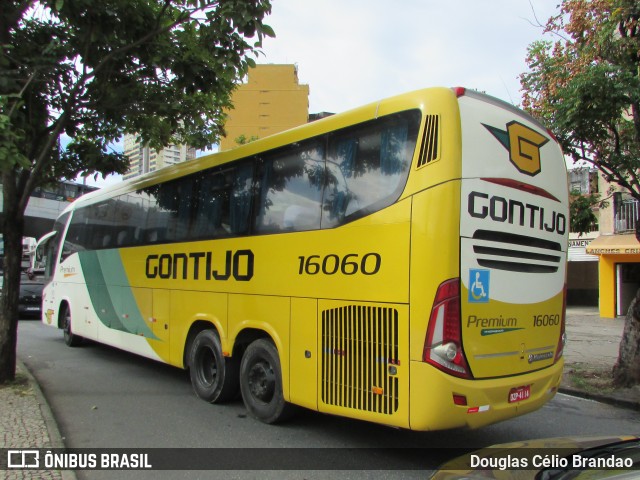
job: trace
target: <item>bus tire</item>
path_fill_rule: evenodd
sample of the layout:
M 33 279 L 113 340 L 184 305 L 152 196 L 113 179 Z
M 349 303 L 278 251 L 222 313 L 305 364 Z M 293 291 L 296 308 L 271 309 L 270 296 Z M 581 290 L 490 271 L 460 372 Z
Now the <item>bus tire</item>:
M 293 406 L 285 401 L 283 396 L 281 367 L 278 352 L 275 346 L 269 339 L 258 339 L 249 345 L 243 355 L 240 368 L 240 387 L 244 404 L 251 415 L 264 423 L 271 424 L 285 420 L 291 415 Z
M 210 403 L 220 403 L 236 398 L 238 391 L 238 363 L 235 358 L 224 357 L 218 333 L 211 329 L 207 329 L 198 333 L 191 346 L 189 357 L 189 365 L 191 382 L 196 395 L 200 398 Z
M 66 306 L 65 304 L 63 314 L 63 326 L 64 341 L 67 346 L 71 347 L 75 347 L 79 346 L 82 342 L 83 338 L 80 336 L 72 333 L 72 324 L 70 308 L 67 304 Z

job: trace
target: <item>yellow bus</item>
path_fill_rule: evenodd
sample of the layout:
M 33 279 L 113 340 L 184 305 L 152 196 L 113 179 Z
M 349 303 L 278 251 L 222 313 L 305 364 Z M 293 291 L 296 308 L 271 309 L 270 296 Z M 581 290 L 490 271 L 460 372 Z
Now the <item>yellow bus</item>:
M 269 424 L 286 418 L 294 406 L 414 430 L 478 427 L 536 410 L 556 394 L 563 368 L 566 263 L 568 222 L 568 189 L 563 155 L 553 136 L 531 117 L 507 103 L 461 88 L 432 88 L 396 96 L 232 149 L 162 170 L 91 193 L 74 202 L 58 217 L 53 231 L 39 242 L 48 282 L 44 288 L 43 323 L 62 329 L 70 347 L 86 338 L 189 370 L 195 394 L 209 402 L 220 403 L 241 395 L 250 414 Z

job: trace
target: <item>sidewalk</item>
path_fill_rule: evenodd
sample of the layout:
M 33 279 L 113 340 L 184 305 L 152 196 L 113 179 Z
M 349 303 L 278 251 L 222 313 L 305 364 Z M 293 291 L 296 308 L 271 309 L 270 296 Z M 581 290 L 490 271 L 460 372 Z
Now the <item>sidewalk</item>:
M 25 449 L 54 448 L 65 448 L 55 420 L 46 400 L 35 379 L 22 363 L 18 361 L 15 384 L 6 386 L 0 386 L 0 448 Z M 73 471 L 15 469 L 5 471 L 4 476 L 7 480 L 30 479 L 75 480 L 76 476 Z
M 567 343 L 564 351 L 565 363 L 564 376 L 560 388 L 560 392 L 636 410 L 640 410 L 640 386 L 624 389 L 599 389 L 580 382 L 571 380 L 584 375 L 600 376 L 604 379 L 610 378 L 612 369 L 617 360 L 619 347 L 625 321 L 624 317 L 613 319 L 600 318 L 597 307 L 569 307 L 567 310 L 566 325 Z
M 572 377 L 577 372 L 597 372 L 608 376 L 617 359 L 619 346 L 624 324 L 624 318 L 612 319 L 601 319 L 596 308 L 579 308 L 573 307 L 568 309 L 566 325 L 567 341 L 564 352 L 565 360 L 565 372 L 560 392 L 592 399 L 628 408 L 640 410 L 640 387 L 616 390 L 608 392 L 586 387 L 582 388 L 572 385 Z M 63 448 L 64 444 L 48 404 L 37 383 L 22 363 L 18 362 L 18 381 L 16 385 L 0 386 L 0 448 Z M 56 479 L 71 480 L 76 477 L 71 471 L 46 471 L 8 470 L 6 479 Z

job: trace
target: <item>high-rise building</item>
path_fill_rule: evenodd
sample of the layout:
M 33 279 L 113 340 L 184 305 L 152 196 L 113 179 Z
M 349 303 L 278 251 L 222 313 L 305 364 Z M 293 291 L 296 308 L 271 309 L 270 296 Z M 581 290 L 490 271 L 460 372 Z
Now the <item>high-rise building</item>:
M 130 164 L 128 172 L 124 176 L 125 180 L 171 165 L 172 165 L 196 158 L 196 149 L 183 145 L 170 145 L 159 151 L 154 150 L 140 143 L 135 135 L 125 135 L 124 142 L 124 154 L 129 157 Z
M 237 139 L 242 136 L 246 139 L 261 138 L 307 123 L 309 105 L 308 101 L 309 91 L 309 86 L 305 84 L 301 85 L 298 80 L 297 66 L 288 64 L 263 64 L 249 70 L 247 82 L 239 85 L 232 95 L 233 109 L 227 112 L 228 117 L 225 125 L 226 137 L 221 138 L 220 151 L 238 146 Z

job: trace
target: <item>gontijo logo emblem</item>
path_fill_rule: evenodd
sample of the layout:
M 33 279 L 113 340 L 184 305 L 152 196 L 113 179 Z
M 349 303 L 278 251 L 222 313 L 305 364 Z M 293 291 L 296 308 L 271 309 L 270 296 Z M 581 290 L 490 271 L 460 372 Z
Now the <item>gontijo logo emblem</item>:
M 536 131 L 516 121 L 513 121 L 506 124 L 507 129 L 506 131 L 484 124 L 483 125 L 509 152 L 509 157 L 511 162 L 520 172 L 532 176 L 534 176 L 541 172 L 540 148 L 550 140 Z

